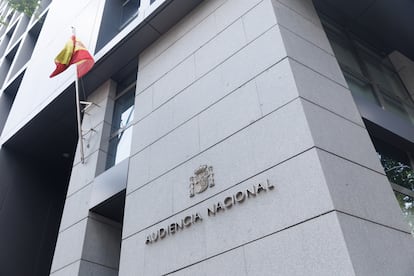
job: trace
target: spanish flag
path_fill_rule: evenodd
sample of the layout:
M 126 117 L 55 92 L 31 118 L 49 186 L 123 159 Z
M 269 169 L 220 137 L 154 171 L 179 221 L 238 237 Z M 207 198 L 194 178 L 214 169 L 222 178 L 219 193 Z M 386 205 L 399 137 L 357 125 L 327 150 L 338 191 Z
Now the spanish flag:
M 77 68 L 77 75 L 79 79 L 86 74 L 94 65 L 94 59 L 83 44 L 83 43 L 76 39 L 76 35 L 72 35 L 71 39 L 67 42 L 61 52 L 57 55 L 55 59 L 56 68 L 49 77 L 51 78 L 59 74 L 67 69 L 71 64 L 76 64 Z

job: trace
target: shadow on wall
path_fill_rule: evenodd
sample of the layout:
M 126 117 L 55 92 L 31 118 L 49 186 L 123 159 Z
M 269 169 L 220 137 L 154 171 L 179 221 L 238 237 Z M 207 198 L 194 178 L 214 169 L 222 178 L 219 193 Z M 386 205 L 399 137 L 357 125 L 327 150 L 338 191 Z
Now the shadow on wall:
M 23 155 L 3 147 L 0 151 L 0 240 L 0 275 L 30 275 L 37 276 L 49 275 L 50 268 L 62 213 L 70 172 L 67 168 L 53 169 L 45 164 L 39 164 L 38 160 Z

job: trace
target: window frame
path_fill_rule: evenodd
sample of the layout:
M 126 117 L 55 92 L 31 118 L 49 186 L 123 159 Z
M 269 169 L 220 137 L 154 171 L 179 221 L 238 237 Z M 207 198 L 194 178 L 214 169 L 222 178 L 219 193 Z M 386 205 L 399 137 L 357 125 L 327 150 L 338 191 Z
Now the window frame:
M 110 154 L 110 148 L 111 140 L 115 139 L 120 135 L 128 130 L 132 127 L 134 119 L 128 122 L 125 126 L 114 129 L 113 126 L 114 121 L 113 121 L 116 115 L 115 112 L 115 108 L 117 100 L 118 100 L 127 94 L 132 92 L 132 97 L 135 102 L 135 93 L 137 80 L 133 80 L 133 81 L 120 91 L 117 92 L 115 97 L 114 98 L 114 109 L 112 115 L 112 120 L 110 129 L 110 133 L 108 139 L 108 152 L 105 163 L 105 170 L 107 170 L 115 166 L 120 162 L 116 162 L 116 154 L 118 151 L 118 147 L 115 153 L 115 155 Z M 110 156 L 113 156 L 115 159 L 110 161 Z M 132 105 L 135 110 L 135 103 Z M 125 158 L 121 160 L 121 161 L 125 159 Z M 134 109 L 133 112 L 135 112 Z
M 397 71 L 386 54 L 356 37 L 350 32 L 328 18 L 321 16 L 322 22 L 329 41 L 348 51 L 345 55 L 334 54 L 345 77 L 347 74 L 349 78 L 354 78 L 370 87 L 373 95 L 376 100 L 375 104 L 379 105 L 381 109 L 389 111 L 397 116 L 396 111 L 387 108 L 386 97 L 390 98 L 394 101 L 398 101 L 398 106 L 402 108 L 406 114 L 406 119 L 411 123 L 408 127 L 412 130 L 414 127 L 414 99 L 409 93 Z M 389 130 L 379 125 L 379 128 L 371 124 L 367 118 L 366 126 L 372 138 L 374 145 L 376 138 L 381 140 L 385 138 L 388 144 L 405 154 L 407 158 L 406 162 L 414 171 L 414 144 L 412 140 L 404 141 L 404 138 L 395 133 L 389 133 Z M 399 184 L 393 182 L 386 176 L 393 192 L 396 200 L 399 203 L 403 214 L 404 211 L 398 198 L 397 193 L 414 199 L 414 191 Z M 379 76 L 373 76 L 376 72 L 368 68 L 368 64 L 376 68 L 378 64 L 382 67 L 378 69 L 380 77 L 384 76 L 389 85 L 384 85 L 377 81 Z M 343 63 L 340 58 L 350 54 L 355 61 L 347 63 L 353 66 L 356 60 L 358 68 L 355 69 Z M 413 220 L 406 219 L 411 228 L 412 235 L 414 236 Z M 351 91 L 354 98 L 359 98 L 363 96 Z M 394 84 L 392 83 L 394 76 L 399 83 Z M 370 98 L 366 100 L 374 103 Z M 331 47 L 334 50 L 335 45 Z M 389 70 L 389 73 L 383 70 Z M 377 151 L 381 154 L 381 150 Z M 357 104 L 359 99 L 356 99 Z
M 141 0 L 123 0 L 123 2 L 121 6 L 121 10 L 119 26 L 119 30 L 121 30 L 130 23 L 133 19 L 137 17 L 139 13 L 139 9 L 141 4 Z M 128 8 L 128 5 L 131 4 L 132 6 L 136 5 L 136 10 L 134 7 L 134 12 L 129 15 L 129 16 L 124 18 L 125 13 L 126 9 L 130 9 L 131 7 Z
M 135 87 L 136 87 L 136 81 L 133 81 L 133 82 L 116 95 L 114 99 L 114 106 L 116 102 L 116 101 L 123 96 L 129 92 Z M 118 128 L 116 131 L 112 131 L 112 122 L 111 125 L 111 130 L 110 134 L 109 139 L 110 140 L 127 129 L 132 126 L 133 120 L 129 122 L 128 123 L 126 126 Z M 114 113 L 113 116 L 115 115 Z M 135 96 L 135 93 L 134 94 Z
M 323 17 L 322 22 L 329 41 L 339 45 L 348 49 L 357 63 L 360 71 L 359 72 L 345 64 L 336 56 L 338 62 L 343 72 L 367 84 L 371 89 L 377 104 L 383 109 L 397 116 L 401 117 L 402 115 L 387 107 L 387 101 L 384 97 L 388 97 L 398 102 L 401 109 L 405 114 L 402 118 L 414 125 L 414 100 L 409 93 L 395 68 L 392 65 L 388 57 L 381 51 L 369 45 L 345 29 L 328 19 Z M 365 55 L 374 62 L 380 64 L 382 69 L 388 70 L 391 75 L 399 82 L 400 89 L 397 91 L 393 91 L 376 81 L 376 79 L 372 74 L 368 68 L 368 59 L 363 57 Z M 383 73 L 385 77 L 387 73 Z

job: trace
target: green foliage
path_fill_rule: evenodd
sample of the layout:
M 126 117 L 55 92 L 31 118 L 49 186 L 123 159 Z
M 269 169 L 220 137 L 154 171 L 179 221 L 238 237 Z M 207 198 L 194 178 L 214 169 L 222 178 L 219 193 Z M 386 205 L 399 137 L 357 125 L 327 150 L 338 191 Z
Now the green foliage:
M 396 192 L 395 194 L 401 209 L 405 218 L 409 225 L 410 226 L 412 235 L 414 236 L 414 200 L 412 197 Z
M 40 1 L 38 0 L 7 0 L 9 6 L 16 11 L 19 12 L 23 13 L 30 17 L 31 17 L 37 8 L 40 4 Z
M 414 170 L 408 165 L 403 162 L 397 160 L 380 153 L 378 153 L 381 163 L 388 178 L 390 182 L 404 187 L 414 192 Z M 394 192 L 399 204 L 405 219 L 410 227 L 411 233 L 414 238 L 414 198 L 408 195 L 395 191 Z
M 414 173 L 413 169 L 409 166 L 403 163 L 383 155 L 380 155 L 381 162 L 387 176 L 390 182 L 403 186 L 409 189 L 414 191 Z

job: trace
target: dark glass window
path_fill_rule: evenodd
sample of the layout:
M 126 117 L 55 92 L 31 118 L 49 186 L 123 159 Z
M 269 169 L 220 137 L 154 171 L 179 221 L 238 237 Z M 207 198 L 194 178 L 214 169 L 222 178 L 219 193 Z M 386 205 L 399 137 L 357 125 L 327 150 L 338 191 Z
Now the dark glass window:
M 108 153 L 106 165 L 107 169 L 115 165 L 126 158 L 130 156 L 130 151 L 132 135 L 132 122 L 134 118 L 135 83 L 133 83 L 123 90 L 119 90 L 124 86 L 119 85 L 118 90 L 119 92 L 115 101 L 114 110 L 111 128 L 111 133 L 108 148 Z
M 414 124 L 414 102 L 396 72 L 387 56 L 335 23 L 327 20 L 323 24 L 336 57 L 353 96 L 357 103 L 370 102 L 395 115 Z M 414 161 L 412 147 L 408 147 L 406 143 L 399 143 L 399 137 L 395 137 L 390 139 L 383 137 L 384 133 L 375 129 L 371 129 L 374 144 L 385 173 L 394 191 L 397 200 L 414 236 L 414 172 L 413 167 Z
M 405 194 L 399 192 L 395 192 L 396 197 L 401 209 L 405 219 L 407 222 L 411 230 L 411 233 L 414 237 L 414 198 Z
M 414 172 L 411 158 L 411 153 L 400 149 L 390 144 L 377 139 L 374 139 L 373 141 L 382 165 L 389 181 L 390 182 L 405 219 L 410 227 L 412 235 L 414 236 Z
M 140 0 L 106 0 L 98 37 L 96 48 L 96 53 L 100 50 L 119 33 L 121 29 L 128 25 L 138 14 L 140 5 Z
M 369 101 L 378 105 L 397 116 L 414 124 L 414 103 L 387 56 L 375 49 L 360 41 L 360 40 L 333 23 L 325 22 L 324 24 L 330 43 L 343 72 L 346 80 L 351 91 L 356 100 L 362 100 Z
M 388 178 L 391 183 L 396 184 L 405 188 L 409 190 L 414 191 L 414 172 L 410 161 L 409 154 L 404 151 L 397 148 L 385 142 L 375 139 L 374 144 L 378 153 L 381 163 Z
M 124 0 L 122 4 L 121 15 L 121 19 L 120 26 L 121 28 L 126 24 L 133 18 L 138 14 L 138 10 L 140 5 L 140 0 Z

